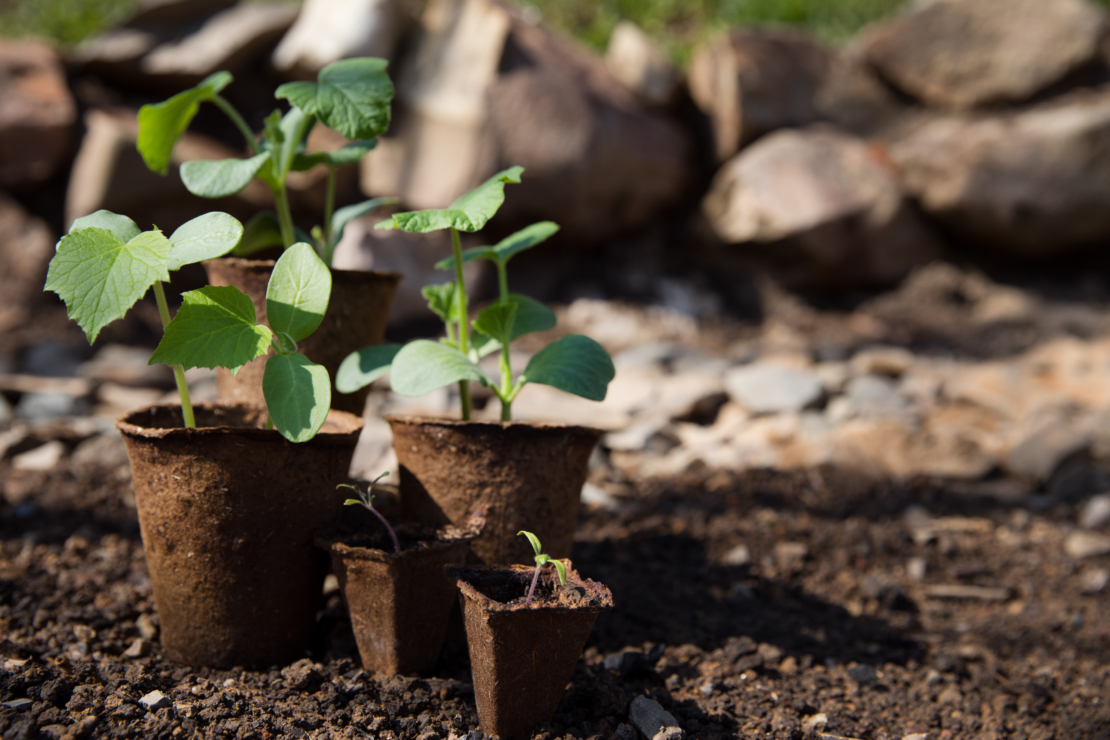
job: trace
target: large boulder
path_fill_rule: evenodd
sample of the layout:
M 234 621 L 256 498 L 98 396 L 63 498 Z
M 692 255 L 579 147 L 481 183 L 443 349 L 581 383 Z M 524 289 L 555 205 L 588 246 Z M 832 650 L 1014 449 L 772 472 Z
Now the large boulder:
M 442 0 L 430 3 L 417 47 L 398 76 L 395 126 L 389 139 L 364 160 L 363 188 L 371 195 L 400 195 L 407 207 L 442 207 L 501 168 L 519 164 L 525 167 L 523 184 L 514 187 L 498 218 L 504 227 L 548 218 L 562 224 L 564 236 L 593 244 L 619 233 L 635 230 L 685 199 L 691 179 L 690 137 L 674 120 L 652 111 L 610 75 L 603 60 L 540 25 L 531 25 L 512 8 L 492 0 Z
M 930 0 L 911 4 L 907 13 L 879 24 L 861 41 L 865 56 L 887 80 L 911 96 L 932 105 L 962 109 L 991 104 L 1025 101 L 1065 77 L 1068 73 L 1096 60 L 1107 26 L 1107 12 L 1087 0 Z
M 718 237 L 726 243 L 755 245 L 755 253 L 778 267 L 784 281 L 798 286 L 839 288 L 855 285 L 886 285 L 898 280 L 915 267 L 940 255 L 940 245 L 906 200 L 895 175 L 879 149 L 854 136 L 825 124 L 798 130 L 784 130 L 767 135 L 735 156 L 720 169 L 702 206 Z
M 623 19 L 614 29 L 611 35 L 605 58 L 606 65 L 615 78 L 646 102 L 654 106 L 665 107 L 674 102 L 681 84 L 681 75 L 665 52 L 638 25 Z
M 76 120 L 76 106 L 67 86 L 64 71 L 56 54 L 47 46 L 39 42 L 1 40 L 0 45 L 0 119 L 0 188 L 17 190 L 32 187 L 49 179 L 58 169 L 70 152 Z
M 1027 256 L 1049 256 L 1110 238 L 1110 87 L 1095 91 L 1081 91 L 1020 113 L 976 116 L 953 115 L 929 122 L 891 145 L 891 156 L 901 172 L 904 183 L 926 211 L 969 240 Z
M 275 49 L 271 59 L 273 66 L 285 76 L 315 81 L 318 71 L 330 63 L 341 59 L 363 56 L 390 58 L 405 28 L 407 18 L 400 0 L 306 0 L 297 20 Z
M 27 322 L 36 305 L 42 303 L 44 296 L 42 288 L 45 281 L 48 264 L 54 253 L 55 238 L 48 227 L 41 220 L 30 215 L 16 202 L 0 193 L 0 332 L 11 330 Z
M 841 53 L 801 33 L 791 31 L 746 29 L 720 36 L 697 52 L 689 67 L 688 82 L 693 99 L 710 120 L 718 158 L 723 161 L 757 137 L 780 128 L 801 126 L 820 121 L 832 122 L 854 132 L 870 136 L 901 113 L 901 107 L 870 70 L 853 56 Z

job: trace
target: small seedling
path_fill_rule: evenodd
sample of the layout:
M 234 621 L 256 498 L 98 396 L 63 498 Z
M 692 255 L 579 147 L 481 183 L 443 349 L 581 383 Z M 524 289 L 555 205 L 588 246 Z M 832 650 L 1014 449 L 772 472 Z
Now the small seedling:
M 529 590 L 526 597 L 525 605 L 529 605 L 533 599 L 534 592 L 543 566 L 549 563 L 555 567 L 562 586 L 566 586 L 566 567 L 561 561 L 554 559 L 543 553 L 540 541 L 533 533 L 522 530 L 516 534 L 526 536 L 536 553 L 534 558 L 536 566 Z
M 123 316 L 152 287 L 165 331 L 171 323 L 163 285 L 170 280 L 169 273 L 189 264 L 224 255 L 238 243 L 244 231 L 242 224 L 228 214 L 216 212 L 206 214 L 187 222 L 167 237 L 157 228 L 144 232 L 129 218 L 106 210 L 99 211 L 75 220 L 67 234 L 57 243 L 55 255 L 50 262 L 44 290 L 56 292 L 66 304 L 68 314 L 83 329 L 90 344 L 94 342 L 103 327 Z M 196 427 L 182 362 L 170 361 L 180 397 L 185 427 Z
M 226 71 L 217 72 L 193 87 L 157 104 L 145 105 L 139 110 L 137 147 L 149 169 L 165 175 L 173 149 L 197 113 L 201 103 L 211 102 L 227 115 L 243 135 L 251 157 L 187 162 L 180 166 L 181 181 L 192 194 L 208 198 L 227 197 L 242 190 L 256 177 L 272 191 L 276 212 L 261 212 L 249 221 L 234 254 L 242 256 L 279 244 L 287 249 L 297 242 L 311 242 L 322 260 L 328 266 L 348 222 L 379 206 L 398 202 L 396 198 L 377 198 L 335 210 L 336 168 L 357 162 L 377 145 L 376 138 L 389 127 L 394 88 L 386 72 L 387 61 L 373 58 L 339 60 L 321 69 L 316 82 L 292 82 L 278 86 L 274 98 L 288 100 L 292 107 L 285 115 L 276 109 L 265 121 L 264 133 L 259 141 L 238 111 L 220 93 L 234 78 Z M 319 165 L 327 166 L 327 180 L 323 226 L 313 227 L 311 236 L 298 231 L 294 225 L 287 195 L 287 177 L 292 172 L 311 170 Z M 353 141 L 335 152 L 305 152 L 306 140 L 317 121 Z
M 507 264 L 511 257 L 546 240 L 559 229 L 553 222 L 540 222 L 511 235 L 495 246 L 461 250 L 459 232 L 481 230 L 504 201 L 505 184 L 521 182 L 522 167 L 512 167 L 494 176 L 444 209 L 399 213 L 376 227 L 421 233 L 450 228 L 454 256 L 437 263 L 436 268 L 455 271 L 455 281 L 423 289 L 431 310 L 445 322 L 445 336 L 438 341 L 419 339 L 405 345 L 385 344 L 364 348 L 346 357 L 335 378 L 339 392 L 352 393 L 390 372 L 393 391 L 402 396 L 418 396 L 458 382 L 462 420 L 470 420 L 471 409 L 469 383 L 474 380 L 491 389 L 501 402 L 501 421 L 511 421 L 511 404 L 526 383 L 542 383 L 597 402 L 603 400 L 615 372 L 611 359 L 598 342 L 581 335 L 569 335 L 551 343 L 533 357 L 523 372 L 514 379 L 510 361 L 509 345 L 521 336 L 555 327 L 556 319 L 551 309 L 534 299 L 508 291 Z M 478 259 L 493 260 L 498 270 L 499 298 L 470 322 L 463 264 Z M 499 350 L 500 381 L 491 380 L 477 363 L 481 358 Z
M 373 507 L 373 486 L 382 478 L 388 475 L 388 471 L 380 475 L 371 482 L 364 493 L 356 486 L 348 484 L 339 484 L 336 488 L 346 488 L 356 491 L 357 497 L 345 500 L 344 505 L 359 505 L 364 507 L 384 525 L 389 534 L 393 544 L 395 553 L 401 553 L 400 543 L 395 531 L 382 514 Z

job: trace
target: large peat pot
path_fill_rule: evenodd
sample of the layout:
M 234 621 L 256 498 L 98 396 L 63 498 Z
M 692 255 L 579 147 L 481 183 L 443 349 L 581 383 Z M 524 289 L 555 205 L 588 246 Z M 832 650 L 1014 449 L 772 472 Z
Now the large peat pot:
M 528 737 L 536 725 L 552 719 L 598 614 L 613 608 L 612 593 L 603 584 L 581 578 L 566 559 L 567 587 L 561 586 L 554 568 L 544 568 L 531 605 L 523 603 L 535 568 L 523 566 L 448 569 L 448 576 L 459 588 L 471 662 L 476 704 L 481 731 L 507 739 Z
M 500 564 L 530 561 L 534 553 L 526 539 L 516 534 L 523 529 L 535 533 L 553 558 L 570 556 L 579 509 L 581 490 L 587 476 L 589 459 L 602 431 L 578 426 L 516 422 L 467 422 L 392 415 L 386 419 L 390 424 L 399 465 L 402 515 L 430 526 L 465 526 L 472 513 L 484 509 L 486 522 L 481 534 L 471 543 L 472 560 L 480 564 Z
M 477 532 L 464 532 L 452 527 L 436 530 L 416 525 L 400 524 L 396 528 L 402 550 L 397 554 L 383 529 L 378 524 L 375 535 L 353 535 L 332 530 L 317 536 L 316 545 L 328 551 L 347 606 L 364 669 L 374 674 L 415 676 L 429 674 L 440 654 L 457 589 L 443 577 L 445 567 L 462 565 L 466 560 L 469 542 Z
M 163 651 L 171 660 L 197 666 L 269 666 L 296 660 L 307 647 L 321 600 L 328 559 L 313 543 L 314 532 L 334 522 L 341 512 L 343 497 L 335 487 L 345 480 L 362 424 L 360 416 L 331 410 L 319 434 L 308 443 L 290 444 L 277 431 L 263 429 L 264 409 L 253 406 L 195 405 L 197 429 L 183 428 L 180 406 L 152 406 L 126 414 L 115 423 L 127 443 L 146 558 L 161 626 Z
M 315 332 L 298 344 L 298 349 L 314 362 L 325 367 L 333 380 L 332 408 L 362 415 L 369 387 L 350 394 L 339 394 L 334 387 L 334 378 L 343 359 L 354 351 L 383 341 L 389 312 L 401 274 L 391 272 L 338 270 L 332 269 L 332 293 L 323 321 Z M 275 261 L 234 258 L 221 258 L 203 262 L 210 284 L 216 286 L 235 286 L 252 299 L 258 322 L 267 323 L 265 295 Z M 217 369 L 217 398 L 224 403 L 263 403 L 262 380 L 268 355 L 249 362 L 234 375 L 226 369 Z

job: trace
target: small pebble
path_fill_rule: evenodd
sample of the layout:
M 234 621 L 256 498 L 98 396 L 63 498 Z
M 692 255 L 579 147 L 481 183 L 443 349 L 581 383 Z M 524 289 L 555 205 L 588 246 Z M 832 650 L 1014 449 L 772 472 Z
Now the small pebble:
M 1096 532 L 1074 531 L 1067 536 L 1064 543 L 1064 550 L 1071 558 L 1081 559 L 1098 556 L 1110 553 L 1110 537 Z
M 1079 526 L 1089 530 L 1110 524 L 1110 493 L 1103 493 L 1092 497 L 1085 504 L 1079 518 Z
M 142 638 L 152 642 L 158 633 L 158 629 L 149 615 L 144 613 L 139 616 L 136 620 L 136 626 Z
M 878 674 L 872 666 L 864 664 L 860 664 L 848 668 L 848 676 L 861 685 L 867 686 L 878 682 Z
M 134 640 L 127 650 L 123 653 L 123 657 L 132 659 L 145 657 L 149 655 L 151 651 L 151 643 L 144 639 L 140 638 Z
M 751 555 L 748 547 L 744 544 L 739 544 L 730 549 L 722 558 L 722 564 L 735 567 L 749 564 L 751 561 Z
M 172 705 L 171 700 L 164 693 L 159 690 L 154 690 L 143 696 L 138 702 L 148 710 L 154 710 L 168 707 Z
M 1107 585 L 1110 580 L 1110 570 L 1103 568 L 1090 568 L 1083 571 L 1080 575 L 1081 588 L 1083 593 L 1092 594 L 1101 592 Z
M 803 731 L 807 733 L 812 732 L 818 732 L 824 729 L 828 722 L 828 718 L 827 714 L 822 712 L 805 718 L 802 722 Z
M 681 740 L 685 737 L 685 733 L 678 724 L 677 720 L 657 702 L 644 696 L 637 696 L 632 702 L 630 708 L 630 718 L 632 722 L 648 740 Z

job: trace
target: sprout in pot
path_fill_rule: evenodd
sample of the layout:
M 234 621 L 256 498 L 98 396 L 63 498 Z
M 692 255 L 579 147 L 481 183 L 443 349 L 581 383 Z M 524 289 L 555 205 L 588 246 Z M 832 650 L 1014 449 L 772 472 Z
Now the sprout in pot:
M 559 229 L 552 221 L 533 224 L 492 246 L 461 250 L 459 231 L 479 231 L 503 204 L 506 183 L 519 183 L 523 167 L 513 167 L 497 174 L 444 209 L 397 213 L 392 219 L 378 224 L 376 228 L 395 228 L 419 234 L 449 228 L 452 240 L 453 256 L 436 264 L 437 268 L 455 271 L 456 281 L 423 289 L 431 310 L 445 322 L 445 336 L 438 341 L 418 339 L 405 345 L 385 344 L 363 348 L 347 357 L 339 368 L 335 385 L 342 394 L 357 391 L 389 372 L 393 391 L 401 396 L 418 396 L 458 382 L 462 421 L 471 417 L 469 383 L 474 380 L 491 389 L 501 402 L 501 421 L 511 421 L 511 403 L 527 383 L 545 384 L 591 400 L 602 401 L 615 372 L 610 356 L 597 342 L 581 334 L 559 338 L 533 356 L 523 372 L 514 378 L 510 360 L 509 344 L 526 334 L 555 327 L 555 314 L 545 305 L 529 297 L 508 291 L 507 264 L 513 256 L 544 241 Z M 463 264 L 476 259 L 493 260 L 498 270 L 499 297 L 470 322 Z M 500 379 L 490 379 L 477 363 L 483 356 L 499 351 Z
M 443 578 L 444 567 L 461 565 L 465 561 L 470 540 L 481 530 L 484 520 L 480 513 L 472 517 L 466 531 L 451 526 L 437 530 L 410 522 L 399 523 L 396 530 L 373 505 L 373 486 L 381 475 L 364 492 L 354 485 L 342 484 L 338 487 L 355 490 L 357 498 L 348 498 L 344 504 L 365 508 L 388 532 L 390 545 L 386 545 L 378 527 L 371 525 L 376 532 L 370 533 L 364 523 L 347 522 L 341 527 L 331 527 L 315 537 L 317 545 L 328 552 L 351 618 L 352 626 L 364 669 L 380 675 L 428 675 L 439 655 L 455 596 L 455 588 Z
M 389 127 L 394 88 L 386 72 L 387 60 L 372 58 L 339 60 L 321 69 L 316 82 L 290 82 L 277 87 L 275 98 L 288 100 L 292 107 L 284 115 L 277 109 L 267 117 L 261 141 L 257 139 L 239 112 L 219 93 L 234 79 L 227 71 L 216 72 L 194 87 L 159 103 L 140 108 L 137 147 L 149 169 L 165 175 L 174 147 L 197 113 L 201 103 L 210 102 L 225 113 L 242 134 L 251 154 L 250 158 L 186 162 L 180 166 L 180 177 L 190 193 L 207 198 L 227 197 L 241 191 L 256 177 L 271 189 L 277 213 L 261 212 L 248 222 L 242 239 L 232 253 L 239 257 L 273 246 L 291 247 L 295 242 L 311 242 L 319 256 L 328 266 L 346 225 L 355 218 L 379 206 L 398 202 L 396 198 L 376 198 L 335 210 L 336 168 L 357 162 L 377 145 L 376 138 Z M 288 200 L 287 181 L 290 172 L 308 171 L 323 164 L 328 170 L 323 225 L 314 227 L 310 236 L 295 229 Z M 306 139 L 318 121 L 353 141 L 335 152 L 305 152 Z

